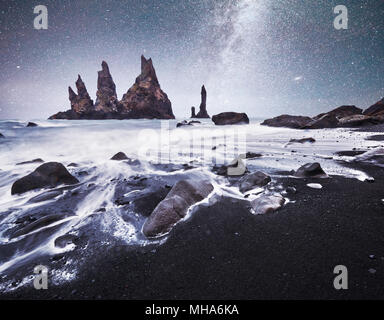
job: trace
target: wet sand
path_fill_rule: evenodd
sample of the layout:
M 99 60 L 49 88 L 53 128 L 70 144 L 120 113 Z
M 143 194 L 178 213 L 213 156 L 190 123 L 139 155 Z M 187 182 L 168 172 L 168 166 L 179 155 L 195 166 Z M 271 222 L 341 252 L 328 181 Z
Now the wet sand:
M 288 197 L 295 203 L 289 203 L 275 213 L 255 216 L 250 213 L 247 202 L 235 199 L 223 198 L 211 207 L 201 207 L 188 221 L 178 224 L 171 232 L 169 239 L 162 246 L 132 247 L 121 245 L 95 253 L 79 271 L 77 279 L 60 286 L 38 291 L 28 286 L 4 295 L 4 299 L 225 299 L 383 299 L 384 295 L 384 189 L 384 168 L 357 164 L 349 166 L 363 170 L 375 178 L 374 184 L 332 175 L 331 179 L 308 179 L 278 178 L 286 186 L 295 186 L 297 193 Z M 349 290 L 336 291 L 333 286 L 334 266 L 342 264 L 349 269 Z M 310 182 L 322 183 L 323 189 L 311 189 L 305 185 Z

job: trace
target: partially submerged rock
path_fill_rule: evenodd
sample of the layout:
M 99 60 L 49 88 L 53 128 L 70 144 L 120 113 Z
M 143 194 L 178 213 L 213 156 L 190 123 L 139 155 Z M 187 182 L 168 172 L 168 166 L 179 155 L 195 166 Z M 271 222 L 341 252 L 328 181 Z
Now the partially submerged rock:
M 260 171 L 255 172 L 247 175 L 242 178 L 239 182 L 239 190 L 243 193 L 244 193 L 255 188 L 256 187 L 262 187 L 266 185 L 270 182 L 271 182 L 271 177 Z
M 251 205 L 254 211 L 254 214 L 264 214 L 273 212 L 277 210 L 283 206 L 285 202 L 285 199 L 279 194 L 275 194 L 271 195 L 262 195 L 255 199 L 251 201 Z
M 31 190 L 48 187 L 50 188 L 55 187 L 61 184 L 75 184 L 79 182 L 75 177 L 73 177 L 61 163 L 53 162 L 49 162 L 40 166 L 34 171 L 30 174 L 24 177 L 19 179 L 12 184 L 11 194 L 21 194 Z
M 78 239 L 78 238 L 76 235 L 72 234 L 65 234 L 65 235 L 57 237 L 54 242 L 55 247 L 61 248 L 65 248 L 67 246 L 75 243 Z
M 354 161 L 357 162 L 365 162 L 373 164 L 380 166 L 384 166 L 384 148 L 377 148 L 372 150 L 371 150 L 364 153 L 355 157 Z
M 21 162 L 16 164 L 17 165 L 33 164 L 34 163 L 43 163 L 44 161 L 42 159 L 38 158 L 36 159 L 35 159 L 28 161 Z
M 28 122 L 27 127 L 37 127 L 38 125 L 36 123 L 32 122 Z
M 244 155 L 240 155 L 239 157 L 235 159 L 227 165 L 223 165 L 219 167 L 214 165 L 213 170 L 216 174 L 224 176 L 241 176 L 245 174 L 247 170 L 246 166 L 242 160 L 246 157 Z
M 46 216 L 45 216 L 21 228 L 14 232 L 11 236 L 11 238 L 16 238 L 20 236 L 25 235 L 36 230 L 47 226 L 64 218 L 65 216 L 62 214 L 54 214 Z
M 164 200 L 160 202 L 146 221 L 143 227 L 143 232 L 146 237 L 153 237 L 160 236 L 170 231 L 175 224 L 180 220 L 185 217 L 190 207 L 208 196 L 214 189 L 212 185 L 209 181 L 189 180 L 181 180 L 175 184 Z
M 223 112 L 212 117 L 212 121 L 217 125 L 226 125 L 245 124 L 249 124 L 249 120 L 248 116 L 244 113 L 228 112 Z
M 122 152 L 119 152 L 113 156 L 110 160 L 120 161 L 124 160 L 128 160 L 129 159 L 126 154 Z
M 315 139 L 311 137 L 306 137 L 308 138 L 294 139 L 290 139 L 289 143 L 291 144 L 292 143 L 301 143 L 301 144 L 305 143 L 309 142 L 307 143 L 313 143 L 317 141 Z
M 307 163 L 299 168 L 294 174 L 295 177 L 302 178 L 327 178 L 328 176 L 323 170 L 320 165 L 319 163 Z
M 0 134 L 0 138 L 5 138 L 3 134 L 1 132 Z
M 310 117 L 302 116 L 298 116 L 288 115 L 284 114 L 271 119 L 267 119 L 260 125 L 263 125 L 275 127 L 285 127 L 289 128 L 298 129 L 302 128 L 308 124 L 312 119 Z

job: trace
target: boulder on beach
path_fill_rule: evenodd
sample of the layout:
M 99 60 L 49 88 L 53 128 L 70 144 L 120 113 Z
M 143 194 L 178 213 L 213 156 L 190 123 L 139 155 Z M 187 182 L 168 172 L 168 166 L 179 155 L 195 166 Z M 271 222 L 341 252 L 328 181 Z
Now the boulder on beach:
M 244 193 L 255 188 L 256 187 L 262 187 L 266 185 L 270 182 L 271 182 L 271 177 L 260 171 L 255 172 L 247 175 L 242 178 L 239 182 L 239 190 L 243 193 Z
M 378 115 L 384 116 L 384 98 L 382 98 L 382 99 L 373 105 L 366 109 L 363 113 L 364 115 L 371 116 L 380 116 Z
M 75 177 L 73 177 L 61 163 L 53 162 L 48 162 L 40 166 L 34 171 L 28 175 L 15 181 L 12 186 L 11 193 L 12 195 L 17 194 L 21 194 L 31 190 L 43 188 L 48 187 L 52 188 L 57 186 L 61 184 L 75 184 L 79 182 Z
M 244 157 L 247 157 L 243 154 L 238 157 L 229 163 L 228 165 L 216 166 L 213 167 L 213 173 L 214 171 L 217 175 L 226 176 L 243 176 L 247 171 L 247 169 L 245 163 L 241 160 L 246 158 Z
M 144 235 L 150 238 L 160 236 L 169 232 L 178 221 L 185 217 L 190 207 L 206 198 L 214 189 L 212 185 L 209 181 L 193 180 L 181 180 L 175 184 L 164 200 L 159 203 L 146 221 L 143 227 L 143 231 Z
M 124 160 L 128 160 L 129 159 L 126 154 L 122 152 L 119 152 L 113 156 L 110 160 L 120 161 Z
M 284 127 L 296 129 L 299 129 L 303 127 L 309 123 L 312 119 L 310 117 L 302 116 L 285 115 L 281 115 L 273 118 L 271 119 L 267 119 L 260 125 L 263 125 L 275 127 Z
M 334 109 L 328 112 L 319 114 L 312 119 L 317 120 L 327 115 L 333 116 L 339 119 L 345 117 L 355 115 L 361 115 L 363 111 L 363 110 L 353 105 L 345 105 Z
M 251 205 L 254 211 L 254 214 L 264 214 L 273 212 L 277 210 L 283 206 L 285 202 L 285 199 L 279 194 L 275 194 L 271 195 L 262 195 L 255 199 L 251 201 Z
M 302 178 L 328 178 L 328 176 L 321 167 L 322 166 L 318 163 L 307 163 L 299 168 L 294 174 L 295 177 Z
M 315 118 L 308 123 L 302 128 L 307 129 L 316 129 L 331 128 L 335 128 L 338 126 L 339 122 L 335 114 L 325 114 L 318 118 Z
M 213 116 L 212 119 L 215 125 L 226 125 L 245 124 L 249 124 L 249 120 L 248 116 L 244 113 L 230 112 L 224 112 Z
M 384 120 L 377 116 L 359 115 L 354 115 L 345 117 L 339 119 L 339 126 L 342 127 L 354 127 L 367 126 L 379 124 L 383 122 L 384 122 Z
M 32 122 L 28 122 L 27 126 L 25 127 L 37 127 L 38 125 L 36 123 Z
M 328 112 L 320 114 L 312 118 L 303 116 L 297 116 L 283 115 L 270 119 L 265 120 L 262 125 L 277 127 L 284 127 L 298 129 L 312 129 L 335 128 L 339 127 L 364 125 L 372 119 L 358 117 L 362 115 L 362 109 L 358 108 L 355 106 L 342 106 Z M 371 121 L 380 121 L 380 119 L 374 119 Z

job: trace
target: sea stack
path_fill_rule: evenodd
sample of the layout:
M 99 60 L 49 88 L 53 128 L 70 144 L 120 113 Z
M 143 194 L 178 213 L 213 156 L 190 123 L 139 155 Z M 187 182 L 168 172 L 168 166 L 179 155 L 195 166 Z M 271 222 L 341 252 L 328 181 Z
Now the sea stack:
M 158 119 L 174 119 L 171 103 L 165 92 L 162 91 L 151 59 L 147 59 L 143 56 L 141 56 L 141 74 L 136 79 L 135 83 L 122 98 L 119 108 L 123 118 L 137 119 L 141 118 Z
M 84 115 L 93 111 L 94 109 L 94 104 L 88 93 L 85 85 L 80 75 L 79 74 L 76 83 L 77 95 L 69 85 L 68 90 L 71 109 L 65 112 L 60 112 L 50 117 L 49 119 L 79 119 Z
M 64 112 L 59 112 L 48 119 L 66 119 L 70 120 L 83 119 L 91 120 L 96 119 L 140 119 L 144 118 L 153 119 L 174 119 L 171 103 L 165 92 L 162 91 L 151 59 L 146 59 L 143 55 L 141 58 L 141 74 L 136 78 L 136 82 L 123 97 L 121 101 L 117 100 L 116 86 L 109 70 L 108 64 L 104 61 L 102 63 L 102 70 L 98 72 L 97 90 L 96 97 L 97 95 L 96 104 L 93 103 L 80 76 L 76 82 L 77 94 L 69 86 L 69 99 L 71 103 L 71 109 Z
M 207 93 L 204 85 L 203 84 L 201 91 L 201 102 L 198 114 L 193 118 L 210 118 L 210 116 L 208 115 L 206 107 Z
M 101 111 L 106 113 L 117 112 L 117 103 L 118 103 L 116 90 L 116 86 L 113 80 L 109 70 L 108 64 L 104 60 L 102 63 L 102 70 L 98 72 L 97 91 L 96 95 L 97 97 L 95 105 L 95 111 Z
M 193 105 L 191 108 L 191 118 L 196 118 L 195 108 Z

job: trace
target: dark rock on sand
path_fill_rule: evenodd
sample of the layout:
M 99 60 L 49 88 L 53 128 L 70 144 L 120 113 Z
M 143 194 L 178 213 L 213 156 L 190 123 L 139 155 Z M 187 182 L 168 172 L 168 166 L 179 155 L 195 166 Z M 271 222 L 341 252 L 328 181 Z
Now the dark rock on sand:
M 42 159 L 38 158 L 36 159 L 35 159 L 28 161 L 21 162 L 16 164 L 17 165 L 33 164 L 34 163 L 43 163 L 44 161 Z
M 61 190 L 51 190 L 53 191 L 48 191 L 34 197 L 29 200 L 28 202 L 33 203 L 35 203 L 49 200 L 53 199 L 58 196 L 62 194 L 64 192 Z
M 176 127 L 178 128 L 184 126 L 191 126 L 192 124 L 184 120 L 184 121 L 177 123 Z
M 162 235 L 170 231 L 175 224 L 187 214 L 189 207 L 207 197 L 214 189 L 211 183 L 207 181 L 187 180 L 181 180 L 175 184 L 164 200 L 159 203 L 145 223 L 143 227 L 143 233 L 148 237 L 154 237 Z
M 247 152 L 246 155 L 246 159 L 250 159 L 262 157 L 262 154 L 251 152 Z
M 44 164 L 40 166 L 34 171 L 30 174 L 26 176 L 15 181 L 12 187 L 11 194 L 20 194 L 32 190 L 47 187 L 55 187 L 61 184 L 75 184 L 79 182 L 75 177 L 73 177 L 61 163 L 54 162 L 50 162 Z
M 339 125 L 337 126 L 344 127 L 352 127 L 365 126 L 369 126 L 379 124 L 384 122 L 384 117 L 382 120 L 381 118 L 377 116 L 357 115 L 353 115 L 351 116 L 344 117 L 340 119 L 339 120 Z
M 15 238 L 24 235 L 41 228 L 47 226 L 64 218 L 65 216 L 62 214 L 53 214 L 41 218 L 19 229 L 12 234 L 11 238 Z
M 276 194 L 272 195 L 262 195 L 259 197 L 251 201 L 251 205 L 253 209 L 255 214 L 264 214 L 273 212 L 277 210 L 282 207 L 285 202 L 285 199 L 279 194 Z
M 247 171 L 247 169 L 242 159 L 244 159 L 244 155 L 241 155 L 239 158 L 235 159 L 227 165 L 218 166 L 214 166 L 212 170 L 214 172 L 218 175 L 225 176 L 243 176 Z
M 212 121 L 217 125 L 225 125 L 244 124 L 249 124 L 249 120 L 248 116 L 244 113 L 228 112 L 223 112 L 212 117 Z
M 32 122 L 28 122 L 27 127 L 37 127 L 38 125 L 36 123 Z
M 119 152 L 113 156 L 110 160 L 114 160 L 119 161 L 126 160 L 130 159 L 126 156 L 126 154 L 122 152 Z
M 141 74 L 136 79 L 135 83 L 123 97 L 120 103 L 119 108 L 122 118 L 131 119 L 145 118 L 154 119 L 174 119 L 171 103 L 166 93 L 162 91 L 151 59 L 146 59 L 143 55 L 141 58 Z
M 377 148 L 372 150 L 371 150 L 364 153 L 355 157 L 354 161 L 357 162 L 364 162 L 374 164 L 380 166 L 384 166 L 384 148 Z
M 342 151 L 336 152 L 336 155 L 341 156 L 356 157 L 354 156 L 360 155 L 366 152 L 366 151 L 349 150 L 347 151 Z
M 256 187 L 262 187 L 266 185 L 271 181 L 271 177 L 260 171 L 259 171 L 252 173 L 245 176 L 239 181 L 239 190 L 243 193 L 244 193 L 255 188 Z
M 55 239 L 54 243 L 55 247 L 61 248 L 65 248 L 67 245 L 74 244 L 78 239 L 79 238 L 75 235 L 71 234 L 66 234 Z
M 201 103 L 199 108 L 199 112 L 192 118 L 210 118 L 210 116 L 208 115 L 206 107 L 207 93 L 204 85 L 203 84 L 201 91 Z M 193 108 L 192 110 L 192 117 L 195 110 Z
M 298 139 L 290 139 L 289 143 L 300 143 L 302 144 L 307 142 L 312 143 L 316 142 L 316 140 L 314 138 L 310 137 L 306 138 Z
M 318 115 L 313 118 L 315 120 L 322 118 L 326 115 L 334 116 L 335 117 L 339 119 L 342 118 L 349 116 L 357 115 L 361 115 L 363 110 L 352 105 L 345 105 L 334 109 L 326 113 L 323 113 Z
M 183 120 L 182 122 L 177 123 L 176 127 L 179 128 L 177 127 L 188 126 L 192 126 L 194 124 L 199 124 L 202 122 L 194 120 L 190 121 Z
M 300 116 L 285 115 L 281 115 L 271 119 L 267 119 L 260 125 L 263 125 L 275 127 L 286 127 L 295 129 L 299 129 L 307 125 L 312 119 L 310 117 Z
M 320 165 L 319 163 L 307 163 L 299 168 L 294 174 L 295 177 L 302 178 L 327 178 L 328 176 L 323 170 Z
M 376 116 L 380 115 L 384 116 L 384 98 L 382 99 L 373 105 L 371 106 L 363 112 L 364 115 L 371 116 Z
M 384 135 L 374 135 L 367 137 L 366 140 L 380 141 L 384 141 Z
M 377 120 L 365 118 L 362 114 L 362 109 L 358 108 L 355 106 L 342 106 L 326 113 L 322 113 L 312 118 L 309 117 L 299 116 L 282 115 L 274 118 L 265 120 L 262 124 L 265 125 L 277 127 L 285 127 L 299 129 L 317 129 L 330 128 L 343 127 L 356 126 Z
M 331 128 L 335 128 L 337 127 L 339 122 L 335 114 L 325 114 L 318 118 L 315 118 L 302 128 L 307 129 L 316 129 Z

